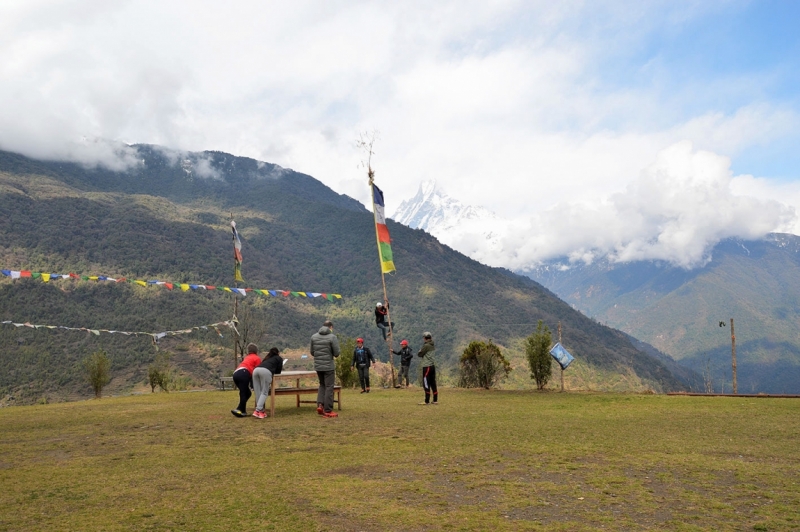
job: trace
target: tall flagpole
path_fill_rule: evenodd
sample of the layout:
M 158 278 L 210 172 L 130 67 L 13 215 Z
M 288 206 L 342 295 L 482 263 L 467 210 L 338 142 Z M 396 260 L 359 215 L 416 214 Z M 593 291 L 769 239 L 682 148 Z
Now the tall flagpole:
M 231 320 L 233 324 L 234 348 L 234 367 L 238 366 L 239 358 L 243 351 L 240 340 L 240 335 L 238 329 L 238 291 L 234 291 L 234 303 L 233 316 Z M 230 221 L 232 229 L 234 253 L 234 287 L 238 289 L 238 282 L 240 278 L 239 272 L 241 260 L 241 252 L 240 250 L 241 244 L 238 238 L 235 222 L 231 212 Z
M 390 309 L 383 267 L 381 265 L 381 276 L 383 291 L 384 303 L 387 313 L 387 318 L 389 325 L 389 336 L 388 340 L 389 356 L 391 371 L 393 388 L 397 386 L 395 370 L 393 360 L 393 330 L 390 312 Z M 381 259 L 380 252 L 380 240 L 378 230 L 377 218 L 375 213 L 376 209 L 374 197 L 374 173 L 370 166 L 368 169 L 370 192 L 373 199 L 373 215 L 376 234 L 376 241 L 379 251 L 379 260 Z
M 391 370 L 393 388 L 397 387 L 396 374 L 393 361 L 393 330 L 388 297 L 385 279 L 385 274 L 382 261 L 381 246 L 376 210 L 375 197 L 374 172 L 371 166 L 372 147 L 375 139 L 373 134 L 372 138 L 366 140 L 362 138 L 359 142 L 360 146 L 364 148 L 368 151 L 368 159 L 367 163 L 368 175 L 368 182 L 373 205 L 373 216 L 376 235 L 376 242 L 379 255 L 379 261 L 381 261 L 381 276 L 384 300 L 384 304 L 387 311 L 387 319 L 389 323 L 389 335 L 388 339 L 389 359 Z

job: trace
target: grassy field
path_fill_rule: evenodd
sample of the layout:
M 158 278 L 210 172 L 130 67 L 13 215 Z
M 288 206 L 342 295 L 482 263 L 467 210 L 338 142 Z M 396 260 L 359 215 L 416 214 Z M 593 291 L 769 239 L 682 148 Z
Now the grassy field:
M 343 394 L 344 408 L 339 419 L 321 419 L 310 406 L 295 408 L 291 397 L 281 397 L 275 419 L 234 418 L 228 411 L 237 403 L 235 391 L 159 394 L 0 409 L 0 530 L 597 530 L 800 530 L 800 400 L 672 397 L 656 395 L 574 394 L 443 389 L 439 406 L 417 406 L 423 393 L 413 390 L 376 390 L 366 396 L 348 391 Z

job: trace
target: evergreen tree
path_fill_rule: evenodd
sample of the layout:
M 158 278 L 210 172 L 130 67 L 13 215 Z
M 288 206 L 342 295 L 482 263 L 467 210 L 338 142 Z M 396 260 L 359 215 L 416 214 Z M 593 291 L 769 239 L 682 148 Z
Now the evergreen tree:
M 343 388 L 351 388 L 355 386 L 358 381 L 357 372 L 352 369 L 351 366 L 353 359 L 353 355 L 356 345 L 355 339 L 351 337 L 347 337 L 342 339 L 340 343 L 340 356 L 335 359 L 335 374 L 339 385 Z
M 535 380 L 538 390 L 543 390 L 551 377 L 552 365 L 552 358 L 549 352 L 551 345 L 551 333 L 548 327 L 544 325 L 542 320 L 538 320 L 536 332 L 525 339 L 525 351 L 531 374 L 531 378 Z
M 104 351 L 97 351 L 85 358 L 83 363 L 87 378 L 97 398 L 101 397 L 103 387 L 110 381 L 110 362 L 107 355 Z
M 511 370 L 510 363 L 502 354 L 499 348 L 490 341 L 488 343 L 473 341 L 466 348 L 460 358 L 460 373 L 459 386 L 467 388 L 482 387 L 488 389 L 498 384 Z

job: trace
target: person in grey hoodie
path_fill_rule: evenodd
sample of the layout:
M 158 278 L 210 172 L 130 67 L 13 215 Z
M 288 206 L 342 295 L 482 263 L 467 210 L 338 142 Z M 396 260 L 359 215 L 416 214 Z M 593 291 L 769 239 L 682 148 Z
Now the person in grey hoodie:
M 334 358 L 338 357 L 340 353 L 339 341 L 333 332 L 333 322 L 325 321 L 322 327 L 311 338 L 310 354 L 314 359 L 314 367 L 319 379 L 319 387 L 317 401 L 317 413 L 326 417 L 333 418 L 339 415 L 333 411 L 334 386 L 335 382 L 335 367 Z

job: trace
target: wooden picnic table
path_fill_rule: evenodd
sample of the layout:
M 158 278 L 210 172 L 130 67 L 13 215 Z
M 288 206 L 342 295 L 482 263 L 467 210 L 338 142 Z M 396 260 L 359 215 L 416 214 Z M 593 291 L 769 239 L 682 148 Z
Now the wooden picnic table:
M 281 373 L 273 376 L 270 395 L 271 397 L 270 412 L 270 416 L 274 418 L 275 412 L 275 399 L 276 395 L 296 395 L 296 406 L 299 408 L 301 403 L 310 403 L 317 404 L 316 400 L 310 401 L 300 401 L 300 394 L 314 394 L 318 393 L 318 385 L 311 387 L 301 387 L 300 384 L 301 379 L 311 378 L 318 379 L 317 372 L 312 370 L 293 370 L 291 371 L 284 371 Z M 341 386 L 334 386 L 334 403 L 338 403 L 338 410 L 341 410 Z M 280 388 L 277 384 L 281 381 L 290 381 L 295 380 L 294 386 Z

